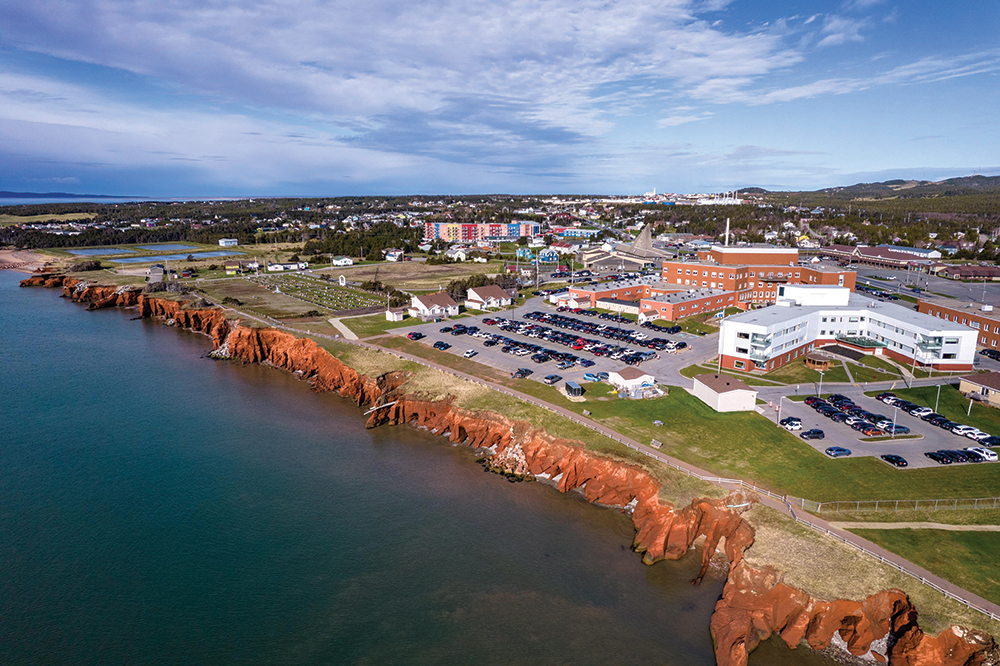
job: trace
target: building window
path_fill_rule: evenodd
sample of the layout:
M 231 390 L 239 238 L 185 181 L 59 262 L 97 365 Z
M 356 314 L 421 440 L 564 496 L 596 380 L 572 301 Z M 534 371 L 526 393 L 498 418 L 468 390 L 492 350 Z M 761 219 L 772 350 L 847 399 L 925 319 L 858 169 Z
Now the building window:
M 954 359 L 956 358 L 956 354 L 954 353 L 947 353 L 943 354 L 943 359 Z
M 734 362 L 734 367 L 738 369 L 745 369 L 745 362 L 740 360 L 738 360 Z
M 752 278 L 755 277 L 755 272 L 750 272 L 748 276 Z
M 748 354 L 749 352 L 748 348 L 745 348 L 737 347 L 736 351 L 740 354 Z
M 736 337 L 743 339 L 748 339 L 751 337 L 750 336 L 749 332 L 738 332 Z

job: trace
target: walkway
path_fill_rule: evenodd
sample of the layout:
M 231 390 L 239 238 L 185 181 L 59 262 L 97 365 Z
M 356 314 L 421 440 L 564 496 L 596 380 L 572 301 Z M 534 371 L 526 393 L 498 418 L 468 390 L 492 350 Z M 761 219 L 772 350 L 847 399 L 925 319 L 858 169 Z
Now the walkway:
M 929 522 L 829 522 L 830 525 L 843 530 L 866 529 L 882 530 L 919 529 L 940 530 L 962 532 L 1000 532 L 1000 525 L 960 525 Z
M 345 339 L 350 341 L 354 341 L 358 340 L 358 336 L 343 323 L 340 318 L 329 318 L 329 323 L 342 333 Z
M 625 436 L 599 423 L 560 406 L 554 405 L 535 397 L 402 351 L 388 349 L 360 341 L 350 341 L 337 337 L 296 329 L 280 323 L 251 316 L 255 320 L 292 333 L 335 340 L 396 356 L 506 394 L 558 414 L 677 470 L 727 489 L 747 489 L 758 494 L 763 504 L 789 516 L 797 522 L 836 539 L 919 581 L 940 591 L 945 595 L 1000 622 L 1000 605 L 988 601 L 943 579 L 897 555 L 834 524 L 809 514 L 798 515 L 783 496 L 740 479 L 730 479 L 718 476 L 663 453 L 647 445 Z

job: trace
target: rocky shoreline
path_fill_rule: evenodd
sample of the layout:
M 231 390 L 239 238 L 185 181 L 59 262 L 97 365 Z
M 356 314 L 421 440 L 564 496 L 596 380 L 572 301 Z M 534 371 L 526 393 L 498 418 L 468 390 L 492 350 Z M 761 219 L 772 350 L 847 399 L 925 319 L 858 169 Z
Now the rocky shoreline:
M 700 582 L 720 544 L 730 565 L 726 583 L 710 624 L 719 666 L 744 666 L 759 642 L 777 633 L 791 649 L 804 644 L 817 651 L 837 647 L 861 661 L 910 666 L 971 666 L 997 663 L 997 645 L 990 635 L 954 626 L 933 637 L 919 628 L 916 609 L 903 590 L 889 589 L 860 600 L 822 600 L 782 582 L 782 573 L 770 567 L 754 568 L 744 560 L 744 551 L 754 543 L 755 529 L 741 515 L 745 508 L 732 509 L 758 501 L 755 495 L 737 490 L 724 499 L 697 499 L 681 508 L 659 499 L 660 484 L 645 470 L 589 452 L 578 442 L 553 437 L 526 421 L 513 421 L 498 413 L 465 410 L 448 401 L 433 401 L 406 394 L 407 373 L 392 372 L 376 377 L 359 374 L 311 340 L 270 328 L 253 328 L 227 318 L 220 308 L 187 307 L 181 302 L 146 294 L 138 287 L 104 286 L 57 274 L 38 272 L 20 285 L 61 288 L 64 296 L 93 308 L 138 306 L 141 317 L 150 317 L 211 336 L 214 357 L 270 365 L 297 374 L 319 391 L 336 393 L 361 405 L 388 405 L 371 413 L 366 426 L 411 424 L 448 437 L 451 442 L 489 451 L 486 464 L 511 478 L 548 478 L 560 492 L 581 491 L 589 502 L 616 507 L 630 514 L 636 530 L 633 546 L 646 564 L 683 557 L 697 539 L 705 538 L 701 569 L 694 583 Z

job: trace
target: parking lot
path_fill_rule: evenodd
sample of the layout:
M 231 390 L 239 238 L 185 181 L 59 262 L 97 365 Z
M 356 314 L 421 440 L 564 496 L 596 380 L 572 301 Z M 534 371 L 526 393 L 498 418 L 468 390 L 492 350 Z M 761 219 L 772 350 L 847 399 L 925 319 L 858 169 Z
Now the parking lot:
M 872 397 L 865 396 L 861 390 L 853 388 L 838 391 L 867 411 L 883 415 L 910 429 L 909 435 L 921 435 L 921 439 L 890 439 L 874 442 L 859 441 L 864 436 L 845 423 L 837 423 L 819 413 L 805 403 L 788 399 L 781 400 L 781 419 L 793 415 L 801 420 L 803 430 L 792 432 L 797 436 L 803 431 L 816 428 L 824 431 L 825 439 L 803 440 L 821 453 L 831 446 L 841 446 L 852 451 L 851 457 L 868 456 L 878 457 L 884 454 L 897 454 L 905 458 L 909 466 L 903 470 L 908 469 L 939 466 L 939 464 L 924 456 L 924 452 L 942 449 L 960 449 L 978 445 L 975 441 L 942 429 L 907 413 L 893 408 Z M 777 414 L 772 405 L 769 418 L 777 424 Z
M 484 324 L 482 320 L 501 318 L 545 326 L 555 331 L 573 332 L 548 324 L 532 321 L 525 316 L 532 311 L 556 314 L 556 308 L 539 298 L 532 298 L 520 307 L 496 313 L 485 313 L 453 321 L 435 322 L 394 329 L 393 334 L 404 336 L 416 330 L 426 336 L 419 342 L 431 346 L 439 340 L 452 346 L 446 351 L 460 356 L 468 349 L 478 352 L 473 360 L 510 374 L 521 368 L 533 370 L 529 380 L 541 382 L 546 375 L 556 374 L 561 377 L 559 388 L 566 381 L 584 382 L 583 375 L 587 373 L 609 372 L 627 367 L 623 361 L 602 357 L 556 343 L 530 337 Z M 717 348 L 717 336 L 699 336 L 686 333 L 668 334 L 647 330 L 635 323 L 619 323 L 565 312 L 560 314 L 596 324 L 605 324 L 616 330 L 642 332 L 651 338 L 656 337 L 687 344 L 686 348 L 676 353 L 654 350 L 617 340 L 600 338 L 605 344 L 625 346 L 638 351 L 658 353 L 659 357 L 642 362 L 636 367 L 656 377 L 657 382 L 690 385 L 690 381 L 679 376 L 677 372 L 680 368 L 714 356 Z M 454 336 L 439 330 L 453 325 L 478 326 L 480 332 L 506 337 L 527 344 L 534 344 L 561 352 L 567 352 L 594 362 L 593 367 L 582 367 L 578 364 L 565 370 L 557 370 L 557 361 L 552 360 L 542 363 L 533 363 L 531 354 L 518 356 L 501 352 L 502 345 L 488 347 L 483 344 L 486 339 L 467 335 Z M 572 333 L 585 338 L 596 338 L 588 333 Z

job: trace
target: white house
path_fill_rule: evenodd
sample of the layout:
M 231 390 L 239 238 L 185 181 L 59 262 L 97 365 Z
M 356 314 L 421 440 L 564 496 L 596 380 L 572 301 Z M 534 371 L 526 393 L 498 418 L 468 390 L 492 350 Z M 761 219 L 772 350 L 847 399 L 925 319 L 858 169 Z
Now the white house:
M 412 295 L 411 302 L 408 312 L 411 316 L 428 318 L 431 317 L 437 317 L 454 316 L 459 314 L 459 305 L 445 292 L 438 292 L 438 293 L 423 295 Z
M 468 295 L 464 305 L 468 309 L 486 310 L 509 306 L 512 302 L 512 298 L 507 292 L 497 285 L 487 285 L 487 286 L 472 288 L 468 289 Z
M 387 321 L 395 322 L 404 320 L 406 315 L 406 308 L 389 308 L 386 312 L 386 317 Z
M 655 384 L 655 380 L 654 376 L 633 367 L 627 367 L 620 370 L 610 372 L 608 382 L 620 390 L 629 393 L 644 387 L 650 387 Z
M 402 249 L 390 248 L 383 251 L 384 257 L 387 261 L 395 262 L 404 260 L 405 253 Z
M 728 375 L 708 374 L 695 376 L 693 386 L 693 394 L 718 412 L 753 411 L 756 406 L 757 391 L 753 389 L 737 378 Z
M 458 247 L 456 248 L 450 248 L 443 254 L 448 258 L 457 261 L 464 262 L 468 257 L 468 250 L 464 248 Z
M 219 240 L 219 245 L 222 247 L 232 247 L 238 245 L 238 239 L 228 239 L 224 238 Z
M 331 264 L 333 266 L 352 266 L 354 262 L 351 258 L 342 256 L 337 256 L 332 259 Z
M 304 270 L 308 268 L 308 262 L 291 262 L 289 263 L 268 263 L 266 268 L 268 272 L 276 272 L 289 271 Z

